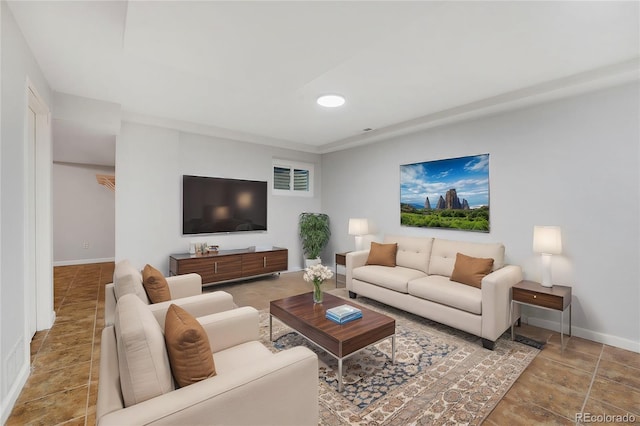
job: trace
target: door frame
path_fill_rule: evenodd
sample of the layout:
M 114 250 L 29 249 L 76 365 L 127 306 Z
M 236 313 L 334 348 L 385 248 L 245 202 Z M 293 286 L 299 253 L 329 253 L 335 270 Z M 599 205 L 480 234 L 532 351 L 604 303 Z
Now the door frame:
M 24 161 L 24 205 L 25 217 L 29 218 L 27 214 L 29 208 L 35 208 L 35 223 L 29 220 L 25 221 L 24 273 L 25 283 L 29 278 L 34 280 L 35 300 L 29 300 L 30 289 L 25 284 L 25 328 L 28 336 L 34 328 L 30 323 L 30 310 L 34 302 L 36 307 L 36 319 L 35 330 L 42 330 L 51 328 L 55 320 L 55 313 L 53 307 L 53 266 L 52 192 L 51 188 L 52 180 L 51 112 L 49 108 L 40 95 L 31 80 L 27 76 L 26 83 L 26 91 Z M 34 146 L 29 146 L 28 120 L 29 108 L 36 113 L 36 136 Z M 30 180 L 33 180 L 35 188 L 35 206 L 32 206 L 28 196 L 30 192 L 28 186 Z M 30 251 L 34 248 L 35 259 L 31 259 Z M 25 340 L 28 348 L 30 338 Z M 33 154 L 33 161 L 28 157 Z

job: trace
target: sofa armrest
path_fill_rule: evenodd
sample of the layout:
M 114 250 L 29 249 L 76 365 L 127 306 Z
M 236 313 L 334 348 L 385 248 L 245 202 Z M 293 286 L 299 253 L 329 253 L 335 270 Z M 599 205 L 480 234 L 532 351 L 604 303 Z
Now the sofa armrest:
M 175 304 L 181 307 L 196 318 L 234 309 L 236 306 L 234 303 L 232 295 L 223 291 L 216 291 L 211 293 L 204 293 L 199 295 L 148 305 L 158 322 L 164 331 L 164 324 L 167 310 L 171 304 Z
M 243 307 L 198 318 L 208 336 L 212 352 L 215 353 L 228 348 L 247 342 L 259 340 L 259 313 L 254 307 Z
M 172 299 L 177 299 L 202 294 L 202 279 L 200 275 L 195 273 L 191 273 L 189 274 L 179 275 L 167 277 L 166 278 L 171 294 Z
M 361 251 L 356 251 L 347 253 L 346 258 L 346 285 L 347 289 L 352 290 L 352 285 L 353 269 L 360 267 L 365 265 L 369 254 L 369 250 L 363 250 Z
M 114 326 L 106 326 L 101 333 L 99 375 L 100 379 L 98 382 L 98 396 L 96 404 L 96 416 L 99 418 L 111 412 L 120 410 L 124 407 L 124 403 L 121 390 L 116 338 Z
M 104 316 L 105 326 L 113 325 L 115 317 L 115 312 L 117 300 L 115 294 L 115 288 L 113 283 L 105 284 L 105 295 Z
M 120 410 L 108 414 L 98 420 L 98 426 L 132 424 L 215 424 L 318 425 L 318 363 L 316 354 L 304 347 L 296 347 L 275 354 L 259 363 L 247 364 L 245 368 L 216 376 Z
M 522 270 L 520 266 L 512 265 L 507 265 L 502 268 L 493 272 L 482 279 L 482 337 L 489 340 L 494 341 L 511 325 L 509 319 L 510 315 L 511 295 L 511 287 L 519 282 L 523 279 Z M 514 313 L 514 319 L 519 318 L 519 310 Z

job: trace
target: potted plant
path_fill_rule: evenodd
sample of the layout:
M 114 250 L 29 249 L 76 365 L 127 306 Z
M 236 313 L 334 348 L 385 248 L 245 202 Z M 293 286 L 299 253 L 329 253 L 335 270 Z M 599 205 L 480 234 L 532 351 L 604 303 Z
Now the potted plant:
M 302 247 L 305 257 L 305 268 L 315 264 L 320 263 L 320 254 L 327 244 L 331 234 L 329 226 L 329 219 L 328 215 L 320 213 L 310 213 L 302 212 L 299 217 L 299 231 L 302 242 Z

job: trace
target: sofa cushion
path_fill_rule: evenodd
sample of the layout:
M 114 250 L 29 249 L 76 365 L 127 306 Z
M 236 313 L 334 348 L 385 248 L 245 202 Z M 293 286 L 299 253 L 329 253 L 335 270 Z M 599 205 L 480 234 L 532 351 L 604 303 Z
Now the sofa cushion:
M 396 259 L 397 266 L 416 269 L 428 274 L 429 263 L 433 241 L 434 238 L 387 235 L 384 239 L 385 244 L 394 242 L 398 244 Z
M 395 267 L 396 263 L 397 243 L 387 244 L 382 244 L 374 242 L 371 242 L 371 245 L 368 257 L 365 265 L 377 265 L 391 267 Z
M 492 258 L 478 258 L 467 256 L 461 253 L 457 253 L 455 265 L 450 280 L 464 284 L 473 286 L 481 289 L 482 279 L 491 272 L 494 261 Z
M 145 304 L 149 304 L 150 302 L 143 286 L 143 278 L 141 272 L 132 266 L 128 260 L 122 260 L 115 265 L 113 277 L 114 291 L 117 301 L 125 294 L 136 294 Z
M 160 271 L 148 264 L 144 268 L 142 273 L 143 279 L 143 286 L 151 303 L 158 303 L 172 300 L 171 299 L 171 293 L 166 279 Z
M 451 281 L 446 277 L 438 275 L 430 275 L 430 276 L 413 280 L 408 283 L 408 292 L 413 296 L 458 309 L 474 314 L 478 315 L 482 314 L 482 293 L 480 289 L 467 285 Z
M 121 297 L 117 304 L 116 308 L 114 325 L 116 337 L 121 388 L 125 407 L 128 407 L 174 390 L 174 386 L 170 368 L 169 360 L 161 327 L 148 307 L 135 294 L 126 294 Z
M 450 277 L 453 271 L 456 259 L 457 253 L 461 253 L 471 257 L 486 258 L 492 258 L 494 261 L 492 270 L 494 271 L 504 266 L 504 246 L 500 243 L 480 243 L 453 241 L 435 238 L 434 240 L 429 267 L 429 275 L 440 275 Z
M 407 285 L 410 280 L 426 276 L 427 275 L 420 271 L 413 269 L 401 267 L 388 267 L 376 265 L 368 265 L 353 269 L 353 278 L 358 280 L 403 293 L 408 293 Z
M 172 303 L 168 308 L 165 320 L 165 339 L 171 367 L 174 378 L 179 386 L 183 387 L 217 375 L 208 336 L 200 323 L 184 309 Z

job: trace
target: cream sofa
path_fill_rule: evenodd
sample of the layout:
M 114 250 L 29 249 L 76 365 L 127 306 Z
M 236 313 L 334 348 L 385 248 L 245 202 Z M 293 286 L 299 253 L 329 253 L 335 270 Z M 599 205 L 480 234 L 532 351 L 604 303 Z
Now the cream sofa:
M 122 260 L 115 265 L 113 281 L 105 286 L 105 326 L 113 325 L 117 300 L 125 294 L 134 293 L 145 303 L 154 314 L 160 323 L 164 325 L 164 316 L 171 303 L 177 304 L 194 316 L 199 317 L 232 309 L 236 307 L 231 294 L 221 291 L 202 293 L 202 280 L 200 275 L 194 273 L 175 276 L 166 278 L 171 293 L 172 301 L 151 304 L 142 284 L 143 279 L 142 274 L 127 260 Z
M 251 425 L 318 425 L 318 366 L 316 354 L 303 346 L 273 353 L 259 342 L 259 316 L 255 308 L 245 307 L 197 318 L 207 333 L 215 364 L 216 375 L 193 384 L 177 389 L 174 383 L 164 339 L 163 327 L 145 304 L 133 294 L 123 296 L 118 302 L 114 325 L 105 327 L 102 333 L 96 420 L 98 425 Z
M 361 295 L 481 337 L 484 348 L 492 349 L 499 336 L 510 327 L 510 313 L 511 287 L 523 279 L 520 266 L 504 265 L 504 245 L 497 243 L 479 243 L 452 241 L 438 238 L 399 236 L 388 235 L 384 239 L 384 243 L 398 243 L 395 267 L 372 265 L 366 265 L 369 251 L 349 252 L 346 257 L 346 285 L 351 298 Z M 493 271 L 482 279 L 481 289 L 450 280 L 458 252 L 468 256 L 494 259 Z M 519 310 L 515 310 L 514 319 L 519 318 Z

